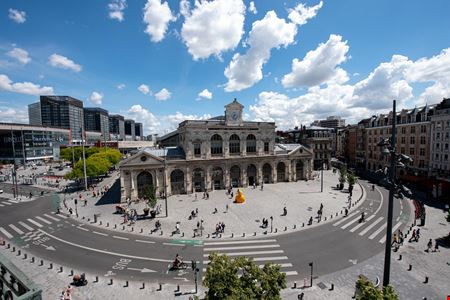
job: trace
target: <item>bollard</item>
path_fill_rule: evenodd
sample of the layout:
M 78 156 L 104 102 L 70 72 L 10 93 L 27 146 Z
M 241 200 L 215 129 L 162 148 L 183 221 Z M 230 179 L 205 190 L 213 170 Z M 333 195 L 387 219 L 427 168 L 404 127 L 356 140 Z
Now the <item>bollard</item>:
M 304 227 L 305 223 L 302 223 L 302 227 Z
M 177 285 L 177 289 L 176 292 L 180 292 L 180 285 Z
M 131 227 L 131 232 L 133 232 L 134 231 L 134 227 Z
M 285 226 L 284 229 L 284 231 L 287 231 L 287 226 Z
M 341 215 L 343 212 L 343 210 L 341 210 L 340 213 Z
M 95 282 L 94 280 L 95 283 L 99 282 L 99 280 L 98 276 L 95 276 Z
M 143 233 L 143 228 L 141 228 L 140 233 Z
M 21 254 L 21 250 L 20 249 L 17 251 L 17 255 L 20 256 Z
M 333 217 L 333 215 L 330 215 L 330 219 L 334 218 Z
M 83 216 L 82 219 L 83 221 L 85 218 L 85 216 Z
M 113 285 L 113 279 L 111 277 L 109 284 L 109 285 Z
M 333 291 L 334 289 L 334 284 L 332 283 L 330 287 L 329 291 Z
M 296 229 L 296 225 L 294 223 L 293 228 L 294 229 Z
M 157 291 L 162 291 L 162 285 L 163 284 L 159 283 L 159 287 L 158 287 Z
M 23 259 L 27 259 L 27 254 L 25 252 L 24 257 Z
M 43 266 L 43 260 L 40 260 L 40 266 Z
M 101 222 L 100 220 L 99 225 L 102 225 L 102 221 Z
M 297 283 L 295 280 L 292 288 L 293 289 L 297 289 Z
M 143 281 L 141 289 L 145 289 L 145 283 Z
M 53 269 L 53 263 L 50 263 L 49 265 L 49 269 Z
M 64 267 L 60 266 L 59 271 L 59 273 L 62 273 L 63 272 L 63 268 Z
M 90 218 L 88 218 L 87 221 L 90 222 Z
M 11 243 L 8 243 L 6 248 L 9 249 L 11 247 L 10 244 Z
M 277 233 L 277 228 L 275 228 L 274 233 Z
M 34 263 L 35 261 L 35 257 L 33 257 L 32 256 L 31 263 Z
M 256 236 L 256 232 L 254 232 L 253 236 Z
M 125 225 L 123 225 L 122 230 L 125 230 Z
M 336 213 L 336 218 L 338 215 L 338 213 Z
M 400 254 L 398 259 L 399 261 L 402 260 L 402 255 Z
M 69 276 L 73 276 L 74 275 L 74 271 L 72 270 L 71 269 Z
M 244 234 L 243 232 L 242 237 L 245 237 L 245 233 Z
M 181 237 L 184 237 L 185 235 L 183 231 Z
M 231 236 L 232 239 L 234 237 L 234 233 L 232 233 Z
M 426 284 L 428 283 L 428 278 L 429 280 L 428 276 L 425 276 L 425 279 L 423 283 Z
M 412 269 L 412 265 L 410 263 L 409 266 L 408 271 L 411 271 Z
M 117 228 L 117 224 L 114 224 L 114 229 L 116 229 Z
M 12 247 L 12 252 L 15 252 L 16 250 L 15 246 Z
M 325 222 L 327 219 L 327 217 L 325 217 L 324 220 Z
M 109 227 L 109 222 L 107 222 L 106 227 Z
M 124 287 L 128 287 L 129 286 L 129 282 L 128 279 L 125 283 Z
M 163 235 L 163 231 L 161 229 L 160 235 L 162 236 Z

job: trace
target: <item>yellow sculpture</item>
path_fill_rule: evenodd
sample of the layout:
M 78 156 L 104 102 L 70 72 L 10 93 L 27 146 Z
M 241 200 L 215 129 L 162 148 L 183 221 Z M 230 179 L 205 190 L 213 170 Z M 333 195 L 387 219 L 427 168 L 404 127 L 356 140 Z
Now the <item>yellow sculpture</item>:
M 245 201 L 245 197 L 243 193 L 242 193 L 238 188 L 237 193 L 235 197 L 235 203 L 244 203 Z

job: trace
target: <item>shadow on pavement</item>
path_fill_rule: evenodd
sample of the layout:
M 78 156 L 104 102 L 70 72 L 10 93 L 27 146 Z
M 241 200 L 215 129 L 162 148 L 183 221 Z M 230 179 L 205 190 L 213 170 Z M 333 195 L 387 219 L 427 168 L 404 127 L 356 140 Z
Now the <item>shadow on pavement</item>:
M 95 206 L 105 205 L 112 204 L 120 203 L 120 180 L 117 179 L 108 191 L 108 192 L 103 195 L 95 204 Z

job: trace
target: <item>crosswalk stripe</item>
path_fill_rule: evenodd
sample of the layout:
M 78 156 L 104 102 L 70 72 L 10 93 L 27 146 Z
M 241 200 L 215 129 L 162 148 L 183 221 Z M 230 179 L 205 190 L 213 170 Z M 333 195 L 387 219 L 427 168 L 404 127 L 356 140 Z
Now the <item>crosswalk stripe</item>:
M 13 236 L 7 231 L 2 227 L 0 227 L 0 232 L 2 232 L 7 238 L 11 239 Z
M 50 225 L 51 224 L 53 223 L 39 216 L 34 217 L 37 219 L 38 219 L 43 222 Z
M 279 264 L 275 263 L 275 265 L 279 265 L 281 269 L 282 268 L 292 267 L 294 266 L 290 263 L 285 263 Z M 259 268 L 262 268 L 266 265 L 258 265 Z M 206 268 L 203 268 L 203 272 L 206 272 Z
M 63 219 L 67 219 L 68 217 L 61 214 L 53 214 L 56 216 Z
M 365 235 L 366 233 L 374 227 L 381 221 L 383 220 L 383 217 L 380 217 L 376 220 L 366 228 L 358 234 L 361 236 Z
M 31 219 L 27 219 L 29 222 L 39 227 L 40 228 L 44 226 L 35 221 Z
M 341 225 L 341 229 L 345 229 L 350 226 L 354 223 L 360 220 L 361 218 L 362 217 L 358 216 L 351 221 L 342 226 Z
M 13 224 L 9 224 L 9 227 L 18 233 L 18 234 L 23 235 L 24 233 L 24 232 L 14 225 Z
M 5 205 L 0 204 L 0 207 L 4 207 Z
M 333 226 L 337 226 L 344 222 L 358 213 L 359 213 L 359 210 L 355 211 L 355 212 L 350 214 L 346 217 L 344 217 L 339 221 L 333 224 Z
M 298 275 L 297 271 L 291 271 L 283 272 L 284 271 L 280 272 L 283 273 L 287 276 L 289 276 Z
M 21 221 L 18 222 L 18 223 L 25 228 L 30 231 L 34 230 L 33 228 L 29 226 L 25 223 Z M 27 232 L 26 234 L 28 234 Z
M 1 202 L 4 204 L 8 205 L 12 205 L 12 203 L 6 202 Z
M 284 251 L 282 250 L 272 250 L 268 251 L 258 251 L 240 252 L 222 253 L 217 253 L 221 255 L 225 254 L 228 256 L 241 256 L 252 255 L 267 254 L 284 253 Z M 204 257 L 208 257 L 210 255 L 208 254 L 204 254 Z
M 58 219 L 47 214 L 44 214 L 44 216 L 48 217 L 48 218 L 58 222 L 61 220 L 59 219 Z
M 286 256 L 278 256 L 276 257 L 261 257 L 251 258 L 251 260 L 255 262 L 262 261 L 269 261 L 269 262 L 273 261 L 284 260 L 288 260 L 288 257 Z M 202 264 L 207 264 L 211 261 L 208 260 L 206 260 L 202 262 L 204 263 Z
M 13 200 L 8 200 L 8 202 L 12 204 L 16 204 L 20 202 Z
M 260 243 L 267 243 L 276 242 L 276 240 L 274 239 L 268 239 L 266 240 L 255 240 L 237 241 L 219 242 L 206 242 L 205 241 L 204 246 L 221 245 L 226 245 L 241 244 Z
M 234 250 L 253 249 L 273 248 L 275 248 L 279 247 L 281 246 L 276 244 L 274 245 L 260 245 L 244 246 L 226 247 L 208 248 L 204 248 L 204 251 L 219 251 Z
M 360 228 L 365 225 L 365 222 L 361 222 L 361 223 L 357 225 L 350 230 L 350 232 L 354 232 Z M 376 215 L 371 215 L 373 216 L 368 217 L 366 221 L 367 222 L 371 221 L 375 216 Z
M 372 239 L 387 227 L 387 225 L 385 222 L 380 228 L 371 235 L 370 234 L 369 239 Z
M 398 222 L 392 229 L 392 233 L 393 233 L 401 226 L 402 222 Z M 384 243 L 386 240 L 386 235 L 384 235 L 379 241 L 380 243 Z

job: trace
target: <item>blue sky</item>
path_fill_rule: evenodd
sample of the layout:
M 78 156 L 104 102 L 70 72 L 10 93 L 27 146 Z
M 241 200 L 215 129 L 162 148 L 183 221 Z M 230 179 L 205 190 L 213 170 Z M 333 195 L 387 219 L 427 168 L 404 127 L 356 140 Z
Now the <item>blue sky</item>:
M 163 132 L 173 129 L 184 119 L 205 118 L 223 113 L 223 106 L 236 97 L 245 107 L 245 119 L 275 121 L 279 128 L 289 128 L 331 115 L 342 115 L 350 123 L 390 109 L 392 99 L 397 99 L 402 107 L 412 107 L 426 103 L 437 103 L 444 97 L 450 97 L 450 40 L 449 1 L 393 1 L 381 0 L 309 1 L 225 0 L 205 1 L 115 0 L 103 1 L 81 0 L 75 2 L 53 1 L 1 0 L 0 5 L 0 122 L 27 122 L 26 105 L 36 101 L 41 94 L 69 95 L 85 101 L 85 106 L 97 106 L 144 122 L 146 134 Z

